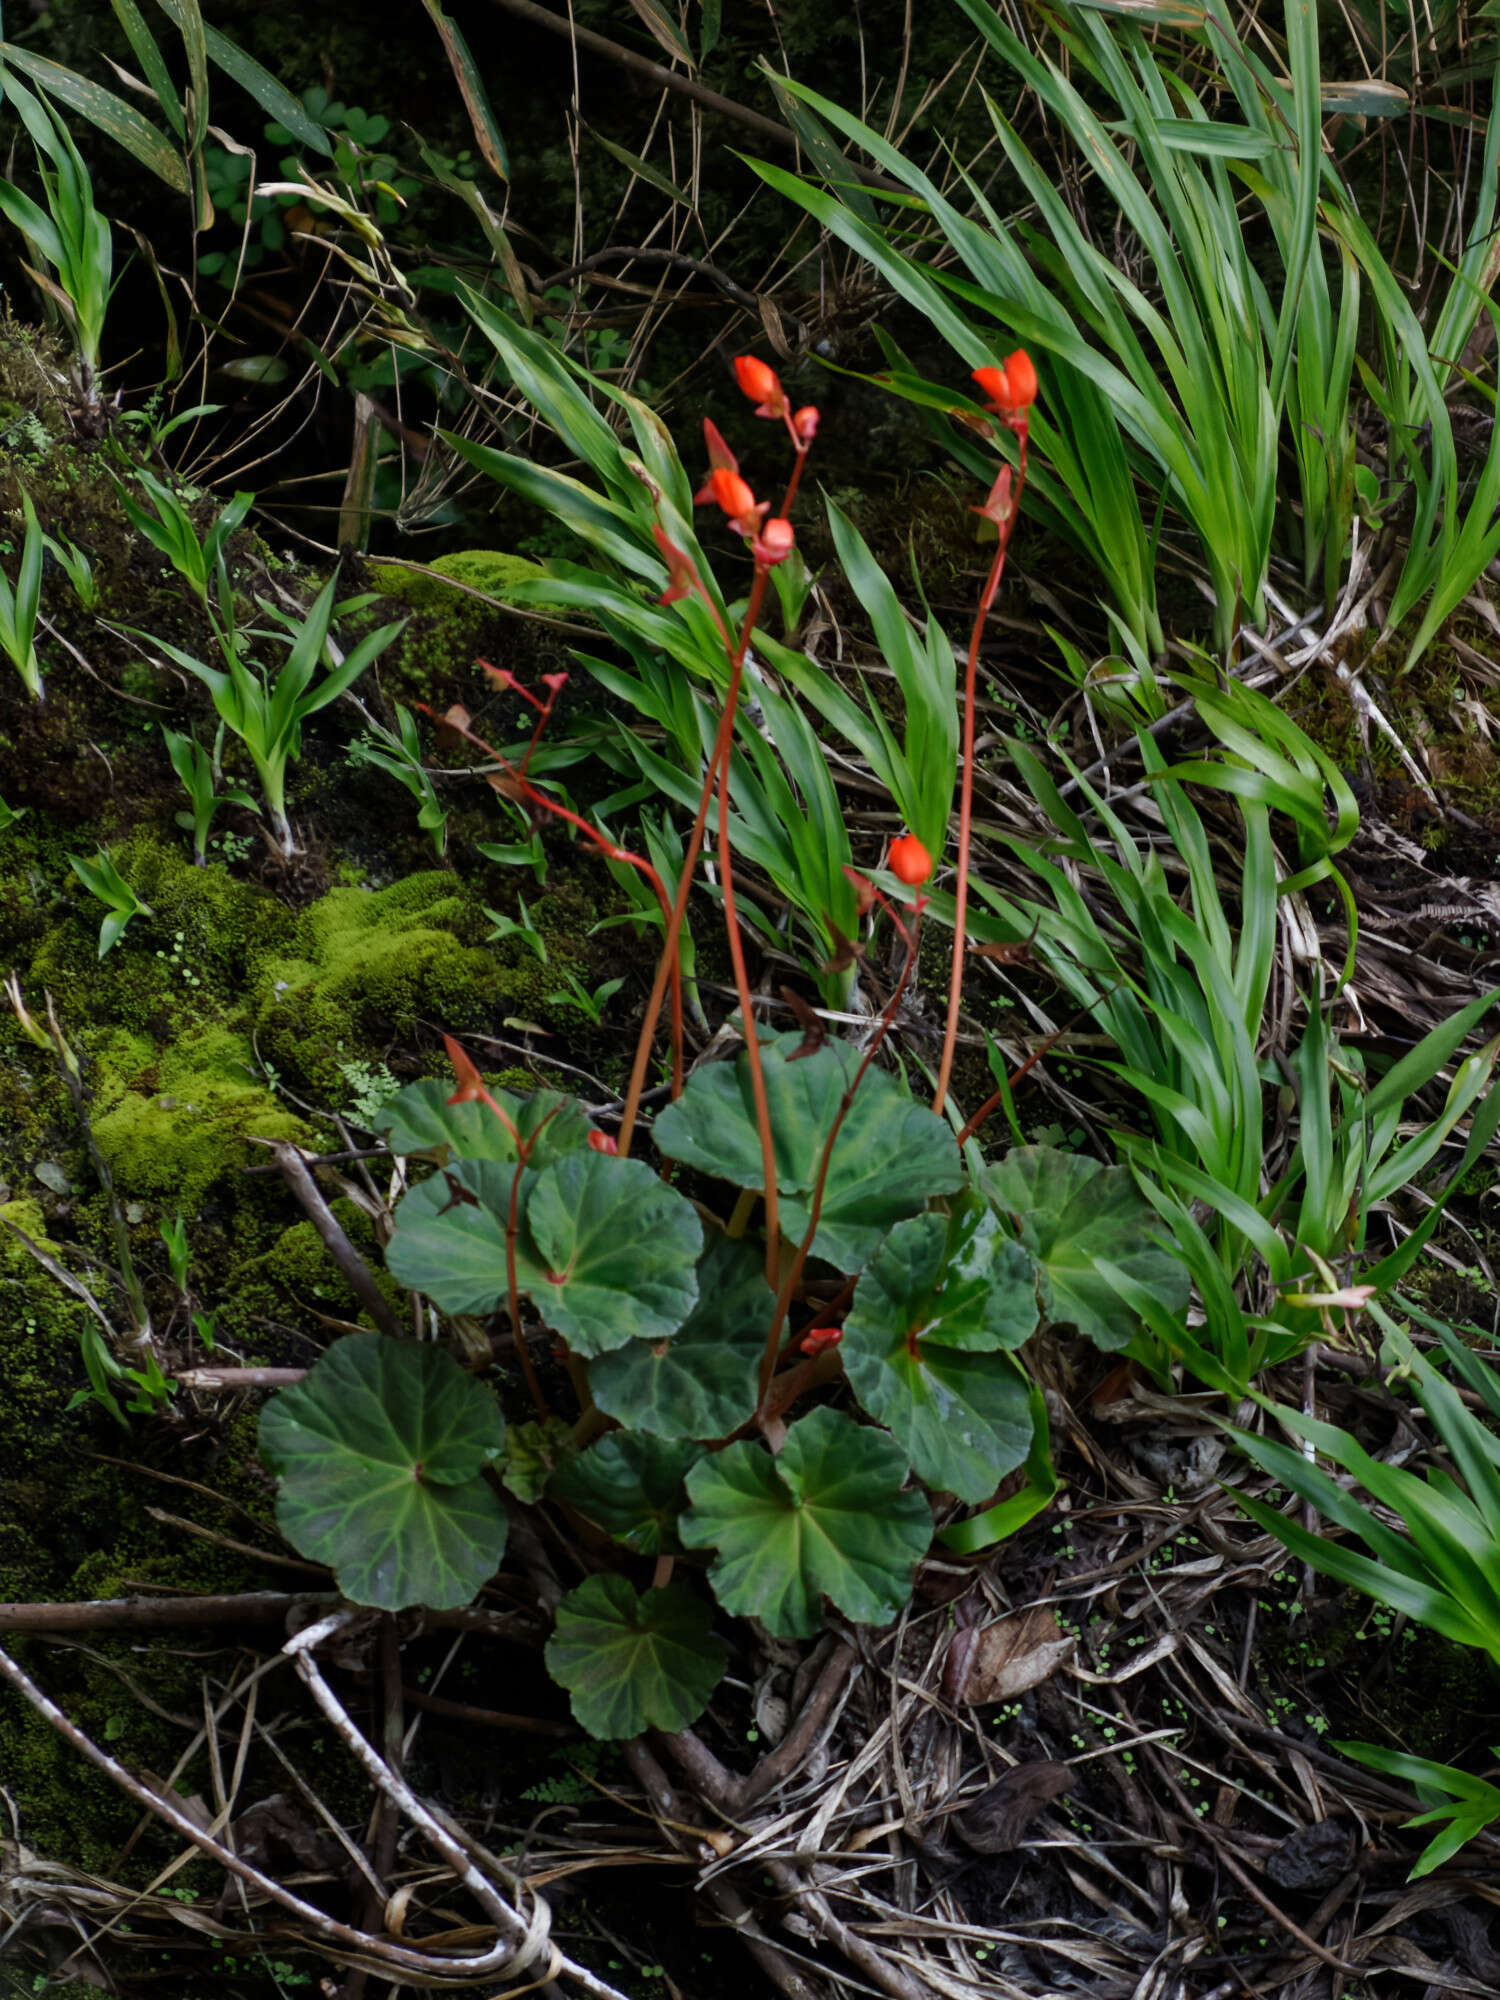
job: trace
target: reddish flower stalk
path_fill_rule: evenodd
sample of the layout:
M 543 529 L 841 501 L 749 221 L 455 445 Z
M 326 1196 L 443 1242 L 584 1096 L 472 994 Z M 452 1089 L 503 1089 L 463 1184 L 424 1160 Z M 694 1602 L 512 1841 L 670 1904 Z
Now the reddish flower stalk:
M 470 728 L 466 716 L 457 720 L 455 710 L 437 718 L 429 705 L 417 701 L 417 710 L 453 730 L 495 762 L 528 803 L 571 824 L 609 861 L 634 867 L 644 876 L 654 890 L 672 944 L 659 966 L 659 981 L 648 1016 L 653 1028 L 669 978 L 671 990 L 671 1029 L 675 1078 L 680 1089 L 684 1035 L 680 957 L 674 948 L 680 925 L 672 926 L 672 905 L 659 875 L 649 860 L 608 840 L 580 816 L 537 788 L 525 774 L 525 767 L 515 768 L 498 750 Z M 544 723 L 565 676 L 548 676 L 551 693 L 541 718 Z M 628 1138 L 622 1134 L 621 1151 L 628 1151 Z M 504 670 L 489 670 L 497 675 Z M 528 697 L 536 707 L 535 697 Z
M 973 1137 L 1009 1094 L 1053 1047 L 1081 1021 L 1119 989 L 1116 984 L 1086 1007 L 1077 1011 L 1064 1025 L 1044 1039 L 1033 1052 L 981 1106 L 968 1120 L 958 1134 L 958 1144 L 962 1146 Z
M 997 525 L 997 543 L 971 632 L 965 674 L 954 931 L 946 1023 L 933 1108 L 941 1115 L 948 1093 L 954 1061 L 963 979 L 971 838 L 978 652 L 983 632 L 999 586 L 1026 479 L 1029 422 L 1027 412 L 1036 394 L 1036 374 L 1028 357 L 1019 350 L 1002 367 L 977 370 L 974 377 L 988 397 L 987 407 L 1018 440 L 1018 464 L 1013 493 L 1009 466 L 1003 467 L 984 506 L 974 510 Z
M 510 1190 L 505 1239 L 508 1307 L 512 1331 L 525 1379 L 540 1419 L 547 1420 L 550 1410 L 525 1340 L 521 1319 L 516 1248 L 519 1222 L 519 1193 L 522 1176 L 544 1128 L 563 1109 L 560 1103 L 541 1122 L 529 1139 L 524 1139 L 516 1125 L 488 1089 L 469 1055 L 453 1037 L 444 1035 L 444 1044 L 459 1087 L 446 1103 L 483 1102 L 499 1120 L 517 1149 L 517 1163 Z
M 674 961 L 716 786 L 727 787 L 734 726 L 746 652 L 763 604 L 770 566 L 791 552 L 791 539 L 780 535 L 796 497 L 805 458 L 817 431 L 818 412 L 811 406 L 784 415 L 797 454 L 777 518 L 757 530 L 747 514 L 734 524 L 750 537 L 756 560 L 749 602 L 739 636 L 732 647 L 720 624 L 730 662 L 730 678 L 666 930 L 663 953 L 648 1002 L 622 1112 L 619 1145 L 622 1156 L 629 1153 L 649 1064 L 651 1047 L 665 991 L 668 961 Z M 714 482 L 720 473 L 740 479 L 737 459 L 710 420 L 703 424 L 711 471 L 698 499 L 739 502 L 745 497 L 726 485 L 722 495 Z M 664 602 L 694 591 L 714 610 L 712 600 L 688 559 L 658 528 L 655 539 L 669 565 L 670 583 Z M 725 835 L 727 815 L 721 811 L 719 840 L 722 883 L 732 959 L 741 956 L 733 900 L 732 863 Z M 758 1113 L 765 1094 L 748 981 L 742 982 L 736 973 Z M 768 1120 L 763 1120 L 763 1163 L 767 1169 L 766 1220 L 769 1262 L 776 1246 L 777 1200 Z M 742 387 L 759 399 L 764 383 L 759 378 L 747 387 L 741 376 Z M 749 505 L 761 517 L 765 512 L 749 493 Z M 680 1075 L 674 1079 L 674 1096 L 681 1091 Z
M 808 1226 L 780 1286 L 762 1359 L 756 1420 L 764 1431 L 774 1418 L 770 1398 L 781 1333 L 803 1273 L 818 1228 L 834 1146 L 863 1079 L 890 1030 L 915 966 L 925 899 L 919 896 L 914 906 L 911 933 L 906 933 L 907 951 L 904 967 L 880 1019 L 874 1036 L 843 1096 L 824 1145 L 812 1197 Z M 786 1408 L 789 1398 L 779 1401 L 779 1408 Z M 827 1363 L 829 1354 L 819 1358 Z

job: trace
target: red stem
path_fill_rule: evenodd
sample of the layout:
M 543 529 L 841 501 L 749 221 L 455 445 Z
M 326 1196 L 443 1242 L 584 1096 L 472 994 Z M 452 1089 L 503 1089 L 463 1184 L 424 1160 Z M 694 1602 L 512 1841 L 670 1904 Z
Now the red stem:
M 521 771 L 514 768 L 500 752 L 466 725 L 436 717 L 427 703 L 414 704 L 420 712 L 456 731 L 501 766 L 531 804 L 570 823 L 598 848 L 605 859 L 634 867 L 652 884 L 670 940 L 660 963 L 647 1016 L 653 1031 L 669 975 L 671 986 L 671 1025 L 675 1087 L 680 1092 L 683 1043 L 683 1012 L 681 966 L 675 947 L 686 899 L 680 882 L 678 903 L 669 903 L 660 875 L 648 860 L 608 840 L 580 816 L 539 790 Z M 526 754 L 527 762 L 551 707 L 550 700 Z M 621 1131 L 620 1153 L 628 1153 L 628 1131 Z M 643 1083 L 645 1066 L 638 1049 L 638 1065 Z M 649 1036 L 645 1050 L 649 1056 Z
M 664 946 L 647 1006 L 623 1109 L 617 1147 L 622 1157 L 629 1152 L 670 964 L 677 964 L 678 944 L 695 871 L 705 834 L 709 807 L 721 768 L 727 774 L 745 653 L 764 598 L 769 571 L 757 565 L 742 630 L 730 660 L 731 671 L 724 706 L 680 873 L 676 895 L 667 922 Z M 674 1095 L 681 1093 L 680 1070 L 674 1077 Z
M 972 629 L 966 661 L 954 932 L 945 1032 L 933 1108 L 941 1115 L 948 1093 L 954 1061 L 963 979 L 972 819 L 977 664 L 981 637 L 1003 573 L 1011 530 L 1018 515 L 1027 469 L 1027 427 L 1023 418 L 1015 427 L 1019 446 L 1018 478 L 1007 515 L 997 529 L 998 541 Z
M 916 905 L 906 961 L 895 988 L 881 1016 L 877 1030 L 851 1082 L 845 1090 L 824 1146 L 814 1190 L 808 1226 L 779 1290 L 762 1360 L 757 1421 L 764 1425 L 769 1420 L 767 1401 L 778 1353 L 781 1332 L 803 1272 L 817 1230 L 835 1143 L 862 1080 L 888 1034 L 916 963 L 922 901 Z
M 776 1288 L 779 1268 L 779 1201 L 774 1140 L 760 1049 L 733 890 L 731 845 L 729 835 L 729 755 L 721 764 L 718 799 L 718 853 L 726 930 L 741 1015 L 762 1153 L 766 1275 L 768 1287 Z

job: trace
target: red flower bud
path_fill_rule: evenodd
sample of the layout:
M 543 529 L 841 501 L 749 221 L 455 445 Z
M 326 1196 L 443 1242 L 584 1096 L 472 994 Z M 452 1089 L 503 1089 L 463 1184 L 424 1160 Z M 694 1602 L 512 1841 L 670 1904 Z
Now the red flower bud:
M 704 440 L 711 468 L 721 468 L 738 472 L 738 460 L 712 421 L 706 417 L 703 422 Z
M 715 501 L 725 514 L 736 521 L 755 514 L 757 505 L 752 489 L 740 475 L 726 468 L 716 467 L 710 474 L 705 491 L 705 496 Z
M 1001 468 L 984 505 L 970 510 L 990 521 L 999 529 L 1003 529 L 1009 520 L 1011 512 L 1011 468 L 1006 465 Z
M 932 873 L 931 856 L 923 843 L 915 836 L 909 833 L 893 841 L 887 859 L 888 868 L 899 880 L 908 886 L 916 886 L 926 881 Z
M 1017 350 L 1006 358 L 1004 371 L 1008 379 L 1013 408 L 1020 410 L 1027 408 L 1035 401 L 1038 391 L 1038 382 L 1035 369 L 1027 353 L 1023 350 Z
M 753 543 L 753 552 L 758 563 L 765 567 L 775 566 L 791 555 L 795 545 L 795 533 L 792 523 L 785 518 L 774 517 L 764 522 Z
M 804 444 L 810 444 L 816 435 L 820 420 L 820 413 L 816 406 L 808 405 L 797 410 L 792 417 L 792 427 L 798 439 Z
M 566 671 L 559 672 L 542 675 L 543 684 L 549 688 L 555 694 L 560 693 L 562 689 L 567 683 L 570 677 Z
M 808 1330 L 799 1343 L 801 1352 L 811 1359 L 840 1344 L 842 1339 L 842 1329 L 838 1327 L 818 1327 Z
M 973 379 L 981 390 L 988 405 L 1006 409 L 1012 407 L 1012 389 L 1006 369 L 1002 367 L 989 366 L 973 371 Z
M 779 417 L 785 406 L 784 390 L 775 371 L 757 357 L 743 355 L 735 358 L 733 365 L 738 385 L 743 393 L 753 402 L 760 406 L 755 414 Z
M 587 1143 L 590 1148 L 598 1153 L 615 1157 L 618 1153 L 618 1142 L 616 1137 L 595 1128 L 589 1132 Z

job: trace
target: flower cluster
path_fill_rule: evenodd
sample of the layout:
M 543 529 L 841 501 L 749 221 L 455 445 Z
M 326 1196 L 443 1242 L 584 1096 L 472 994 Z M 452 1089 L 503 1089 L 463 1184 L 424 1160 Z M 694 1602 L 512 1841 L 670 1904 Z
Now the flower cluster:
M 1016 350 L 999 366 L 987 366 L 973 371 L 973 379 L 983 392 L 986 408 L 1013 428 L 1027 423 L 1026 413 L 1035 401 L 1038 393 L 1038 380 L 1034 366 L 1025 350 Z

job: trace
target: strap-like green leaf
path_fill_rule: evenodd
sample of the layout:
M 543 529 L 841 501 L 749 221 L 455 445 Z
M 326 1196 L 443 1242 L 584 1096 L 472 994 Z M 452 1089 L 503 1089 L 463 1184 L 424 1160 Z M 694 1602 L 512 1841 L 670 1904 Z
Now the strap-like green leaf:
M 0 59 L 34 79 L 54 97 L 118 143 L 140 163 L 179 194 L 190 193 L 190 178 L 181 156 L 155 126 L 129 104 L 97 84 L 47 58 L 9 42 L 0 43 Z

